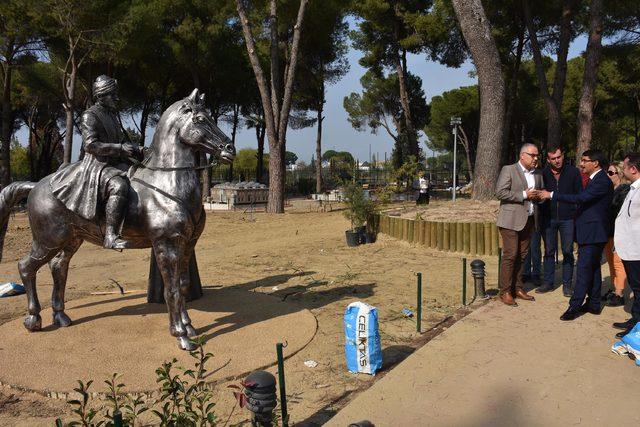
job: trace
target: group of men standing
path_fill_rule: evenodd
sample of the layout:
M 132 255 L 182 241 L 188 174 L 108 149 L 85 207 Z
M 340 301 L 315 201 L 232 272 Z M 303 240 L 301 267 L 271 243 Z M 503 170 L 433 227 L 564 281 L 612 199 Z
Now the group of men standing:
M 613 324 L 624 331 L 618 335 L 629 332 L 640 319 L 640 197 L 636 197 L 640 186 L 640 154 L 632 153 L 625 156 L 622 169 L 625 178 L 631 182 L 630 189 L 617 213 L 612 210 L 614 187 L 608 175 L 608 160 L 600 150 L 586 150 L 580 159 L 579 170 L 566 162 L 561 148 L 548 152 L 546 166 L 540 170 L 540 152 L 534 144 L 524 144 L 521 148 L 518 162 L 503 167 L 496 185 L 496 194 L 501 203 L 497 223 L 501 235 L 503 252 L 500 273 L 500 301 L 509 306 L 517 306 L 517 300 L 534 301 L 534 297 L 525 290 L 522 275 L 525 258 L 529 251 L 532 234 L 536 231 L 540 233 L 544 242 L 544 282 L 537 290 L 538 294 L 555 290 L 555 259 L 559 235 L 563 255 L 562 278 L 563 295 L 570 298 L 569 306 L 559 319 L 570 322 L 585 313 L 601 314 L 601 259 L 605 246 L 615 233 L 613 246 L 623 262 L 629 285 L 635 296 L 630 320 Z M 572 286 L 574 263 L 574 241 L 578 246 L 575 286 Z

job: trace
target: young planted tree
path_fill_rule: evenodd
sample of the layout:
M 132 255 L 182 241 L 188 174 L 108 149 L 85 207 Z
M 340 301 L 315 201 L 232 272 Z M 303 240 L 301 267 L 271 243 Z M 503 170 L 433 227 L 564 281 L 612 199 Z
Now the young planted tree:
M 463 35 L 472 57 L 478 73 L 478 83 L 480 95 L 480 121 L 477 153 L 473 187 L 473 198 L 477 200 L 487 200 L 493 198 L 495 184 L 499 172 L 501 148 L 503 143 L 503 136 L 505 112 L 505 88 L 500 58 L 496 44 L 491 33 L 491 26 L 485 15 L 481 0 L 452 0 L 454 9 Z
M 269 84 L 262 67 L 256 46 L 255 38 L 244 1 L 236 0 L 236 4 L 250 61 L 253 69 L 260 94 L 263 110 L 265 114 L 265 124 L 270 153 L 269 160 L 269 198 L 267 206 L 267 212 L 274 213 L 284 213 L 284 193 L 286 134 L 291 107 L 303 20 L 308 0 L 300 0 L 298 11 L 290 43 L 282 43 L 286 40 L 279 31 L 277 1 L 269 0 L 269 12 L 268 27 L 270 38 L 270 56 L 271 80 Z M 280 66 L 285 56 L 287 58 L 284 69 Z M 285 49 L 280 49 L 281 43 L 286 45 Z

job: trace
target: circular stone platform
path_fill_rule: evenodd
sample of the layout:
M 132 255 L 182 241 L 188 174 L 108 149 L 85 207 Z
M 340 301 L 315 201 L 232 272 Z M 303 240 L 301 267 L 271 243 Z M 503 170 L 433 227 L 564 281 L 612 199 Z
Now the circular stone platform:
M 43 328 L 41 332 L 29 333 L 22 324 L 22 318 L 0 325 L 0 382 L 5 385 L 66 399 L 77 385 L 77 380 L 94 380 L 93 392 L 105 391 L 103 381 L 119 372 L 128 392 L 149 392 L 157 390 L 155 371 L 163 362 L 177 358 L 181 366 L 192 368 L 195 362 L 187 352 L 178 349 L 176 339 L 169 334 L 169 322 L 165 304 L 146 304 L 146 293 L 99 296 L 68 302 L 66 311 L 74 323 L 69 328 L 58 328 L 51 325 L 52 314 L 51 309 L 42 310 Z M 231 289 L 205 289 L 202 299 L 188 303 L 189 314 L 198 333 L 208 339 L 204 349 L 214 355 L 207 364 L 211 381 L 235 377 L 276 363 L 276 342 L 287 342 L 284 356 L 290 356 L 306 346 L 315 335 L 317 325 L 315 317 L 309 311 L 265 294 Z

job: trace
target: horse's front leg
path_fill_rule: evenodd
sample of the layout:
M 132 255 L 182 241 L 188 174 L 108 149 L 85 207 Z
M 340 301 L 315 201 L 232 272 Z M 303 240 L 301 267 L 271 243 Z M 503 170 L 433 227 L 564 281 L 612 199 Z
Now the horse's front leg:
M 188 264 L 189 266 L 188 259 L 186 263 L 187 267 L 181 272 L 180 278 L 180 282 L 181 302 L 180 312 L 181 320 L 185 328 L 188 337 L 194 337 L 198 334 L 195 329 L 192 325 L 192 323 L 187 311 L 186 306 L 186 299 L 189 293 L 191 285 Z
M 196 346 L 188 337 L 188 332 L 182 318 L 182 311 L 184 307 L 184 298 L 180 290 L 183 272 L 185 268 L 185 264 L 187 244 L 184 239 L 178 238 L 159 240 L 153 243 L 156 260 L 165 285 L 164 290 L 164 295 L 169 315 L 170 323 L 170 333 L 178 339 L 178 344 L 181 349 L 188 350 L 194 350 Z

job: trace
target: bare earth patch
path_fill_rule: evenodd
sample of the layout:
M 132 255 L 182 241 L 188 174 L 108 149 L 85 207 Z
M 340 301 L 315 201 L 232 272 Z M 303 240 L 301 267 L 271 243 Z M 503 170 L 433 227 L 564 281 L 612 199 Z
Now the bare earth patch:
M 471 222 L 496 222 L 499 205 L 499 201 L 495 200 L 487 201 L 482 202 L 468 199 L 457 199 L 454 204 L 449 200 L 432 200 L 428 206 L 417 206 L 413 203 L 408 202 L 402 205 L 389 210 L 390 213 L 399 215 L 404 218 L 416 219 L 417 215 L 423 220 L 430 221 Z
M 461 311 L 461 263 L 459 255 L 437 252 L 379 235 L 378 243 L 351 248 L 346 247 L 344 232 L 349 226 L 341 212 L 315 213 L 292 210 L 283 215 L 232 213 L 209 213 L 205 230 L 196 249 L 203 286 L 220 286 L 266 293 L 310 309 L 318 320 L 318 332 L 310 344 L 285 362 L 289 411 L 292 422 L 301 425 L 320 425 L 330 417 L 356 393 L 370 386 L 377 377 L 349 374 L 344 363 L 344 336 L 342 318 L 346 306 L 353 301 L 364 301 L 379 308 L 380 329 L 385 363 L 381 375 L 466 311 Z M 67 300 L 83 297 L 95 291 L 114 291 L 116 281 L 127 290 L 145 289 L 149 265 L 149 250 L 107 251 L 86 243 L 72 260 L 67 289 Z M 69 419 L 71 409 L 63 402 L 7 389 L 0 389 L 0 425 L 51 425 L 57 416 Z M 31 238 L 26 215 L 18 214 L 10 221 L 3 262 L 0 266 L 0 281 L 20 281 L 16 261 L 27 253 Z M 451 218 L 452 211 L 461 217 L 467 212 L 470 221 L 482 215 L 489 221 L 489 209 L 475 202 L 459 200 L 454 209 L 439 201 L 424 210 L 423 219 Z M 416 334 L 415 320 L 402 316 L 402 308 L 416 309 L 416 280 L 414 272 L 423 272 L 423 329 L 426 333 Z M 0 324 L 24 315 L 26 311 L 26 296 L 0 299 Z M 226 386 L 232 382 L 217 383 L 218 397 L 216 411 L 219 419 L 225 421 L 234 408 L 233 397 Z M 38 274 L 40 303 L 48 307 L 52 280 L 46 267 Z M 488 285 L 495 286 L 496 258 L 487 256 Z M 230 423 L 248 420 L 248 412 L 235 408 Z M 319 366 L 310 369 L 303 364 L 308 360 L 315 360 Z M 246 343 L 246 354 L 237 357 L 250 357 L 252 343 Z M 61 342 L 59 351 L 74 343 Z M 167 345 L 176 345 L 167 333 Z M 92 378 L 97 385 L 107 378 Z M 154 376 L 154 371 L 139 374 Z

